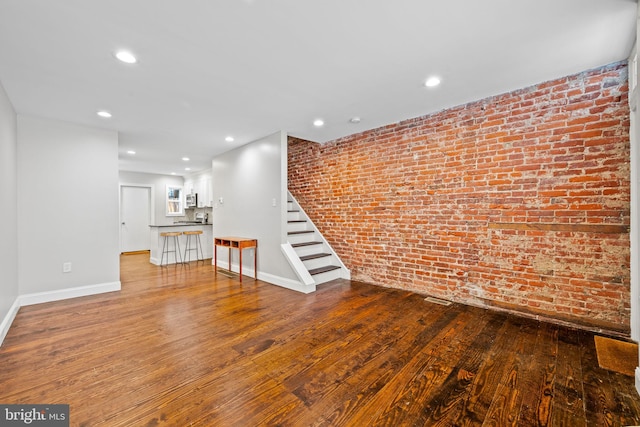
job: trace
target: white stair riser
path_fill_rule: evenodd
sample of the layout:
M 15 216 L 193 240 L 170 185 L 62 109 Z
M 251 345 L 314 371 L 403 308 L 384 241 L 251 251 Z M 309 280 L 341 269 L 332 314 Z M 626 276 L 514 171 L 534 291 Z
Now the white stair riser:
M 291 244 L 308 242 L 316 240 L 315 235 L 315 233 L 302 233 L 304 234 L 300 234 L 288 235 L 288 240 Z
M 318 244 L 316 245 L 312 245 L 294 248 L 294 250 L 299 257 L 307 255 L 310 255 L 322 252 L 326 252 L 326 251 L 323 244 Z
M 304 213 L 301 207 L 295 202 L 292 201 L 287 204 L 289 212 L 295 210 L 297 211 L 287 213 L 287 221 L 306 220 L 306 222 L 300 223 L 297 222 L 287 223 L 287 232 L 306 231 L 313 231 L 313 232 L 294 234 L 287 234 L 287 240 L 292 245 L 303 243 L 316 243 L 297 247 L 292 247 L 298 257 L 303 257 L 307 255 L 315 255 L 321 253 L 331 253 L 331 255 L 302 261 L 302 266 L 308 270 L 322 269 L 324 267 L 329 267 L 340 266 L 324 273 L 316 274 L 311 276 L 316 285 L 340 278 L 349 278 L 350 274 L 338 257 L 329 245 L 315 228 L 312 222 Z M 298 268 L 302 267 L 298 263 Z
M 287 220 L 295 220 L 304 219 L 299 211 L 295 211 L 297 212 L 287 212 Z
M 316 285 L 323 283 L 325 283 L 329 281 L 341 278 L 342 274 L 342 269 L 336 269 L 325 273 L 317 274 L 312 276 L 316 283 Z
M 318 258 L 305 261 L 303 261 L 303 263 L 308 270 L 330 265 L 335 265 L 334 257 L 330 256 L 326 256 L 324 257 Z
M 287 224 L 287 232 L 300 231 L 308 230 L 308 222 L 292 222 Z

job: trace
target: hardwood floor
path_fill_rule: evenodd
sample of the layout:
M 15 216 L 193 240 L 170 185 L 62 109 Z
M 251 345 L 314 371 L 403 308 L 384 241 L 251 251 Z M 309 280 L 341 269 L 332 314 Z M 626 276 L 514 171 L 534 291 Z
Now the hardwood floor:
M 221 274 L 214 277 L 212 265 L 195 265 L 162 268 L 149 264 L 147 255 L 122 256 L 122 291 L 21 308 L 0 350 L 0 403 L 69 403 L 72 426 L 600 426 L 640 425 L 640 398 L 635 391 L 633 378 L 598 368 L 593 334 L 457 304 L 446 306 L 426 302 L 421 295 L 342 280 L 322 285 L 316 293 L 304 295 L 245 277 L 242 284 Z

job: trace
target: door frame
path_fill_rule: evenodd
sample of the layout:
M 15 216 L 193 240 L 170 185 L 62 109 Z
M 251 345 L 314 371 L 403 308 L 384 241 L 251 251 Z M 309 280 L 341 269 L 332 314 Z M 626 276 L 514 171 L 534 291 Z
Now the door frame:
M 123 196 L 122 192 L 124 187 L 128 187 L 145 188 L 149 189 L 150 198 L 149 199 L 150 225 L 155 224 L 155 186 L 152 184 L 141 184 L 119 183 L 119 196 L 118 200 L 119 216 L 119 245 L 120 253 L 122 253 L 122 200 Z

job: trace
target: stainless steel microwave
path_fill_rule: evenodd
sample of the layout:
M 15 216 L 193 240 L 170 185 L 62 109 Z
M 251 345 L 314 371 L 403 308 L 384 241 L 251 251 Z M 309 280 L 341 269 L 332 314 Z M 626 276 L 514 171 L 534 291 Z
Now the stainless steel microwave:
M 186 197 L 186 207 L 197 207 L 197 193 L 193 194 L 187 194 Z

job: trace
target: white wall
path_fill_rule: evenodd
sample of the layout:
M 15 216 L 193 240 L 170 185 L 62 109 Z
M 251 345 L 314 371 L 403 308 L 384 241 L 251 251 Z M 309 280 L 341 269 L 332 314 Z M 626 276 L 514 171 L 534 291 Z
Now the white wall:
M 0 256 L 0 270 L 2 274 L 0 281 L 0 324 L 5 326 L 0 328 L 0 344 L 8 328 L 8 325 L 14 316 L 9 316 L 12 305 L 16 302 L 18 295 L 18 258 L 17 247 L 18 243 L 17 222 L 17 116 L 3 88 L 0 84 L 0 191 L 2 202 L 2 209 L 0 209 Z M 6 325 L 3 319 L 7 319 Z
M 640 148 L 640 111 L 639 107 L 640 89 L 638 85 L 640 74 L 637 59 L 640 54 L 640 47 L 638 43 L 640 36 L 640 8 L 637 15 L 636 42 L 629 56 L 629 85 L 630 91 L 629 95 L 630 117 L 630 153 L 631 185 L 631 213 L 630 218 L 631 222 L 630 237 L 631 263 L 630 267 L 631 279 L 630 297 L 631 315 L 631 338 L 636 341 L 640 341 Z M 635 368 L 635 383 L 636 389 L 640 394 L 640 367 Z M 638 366 L 640 366 L 640 353 Z
M 154 174 L 124 171 L 120 171 L 119 176 L 120 185 L 125 185 L 129 184 L 145 186 L 149 186 L 153 188 L 153 193 L 152 198 L 154 205 L 152 208 L 152 219 L 153 225 L 171 225 L 176 219 L 176 217 L 167 217 L 165 204 L 166 198 L 166 185 L 177 186 L 184 186 L 184 181 L 183 177 L 177 176 Z
M 214 237 L 236 236 L 258 239 L 258 261 L 259 279 L 286 287 L 293 287 L 300 282 L 282 253 L 280 245 L 287 242 L 286 229 L 287 142 L 286 134 L 279 132 L 213 158 L 212 165 L 213 199 L 214 203 L 212 224 Z M 246 250 L 243 256 L 243 270 L 253 271 L 253 257 L 250 251 Z M 226 265 L 227 261 L 226 250 L 221 248 L 218 252 L 219 265 Z M 233 257 L 237 263 L 237 251 L 233 250 Z M 276 207 L 272 206 L 274 198 Z
M 109 285 L 119 284 L 118 140 L 117 132 L 92 128 L 56 121 L 18 115 L 18 264 L 19 294 L 56 293 L 72 288 Z M 72 262 L 72 272 L 62 273 L 63 262 Z

